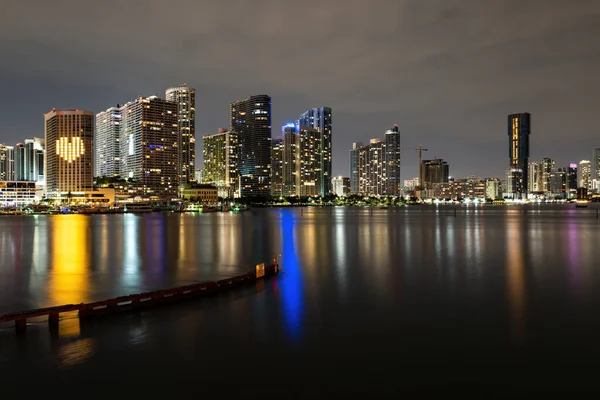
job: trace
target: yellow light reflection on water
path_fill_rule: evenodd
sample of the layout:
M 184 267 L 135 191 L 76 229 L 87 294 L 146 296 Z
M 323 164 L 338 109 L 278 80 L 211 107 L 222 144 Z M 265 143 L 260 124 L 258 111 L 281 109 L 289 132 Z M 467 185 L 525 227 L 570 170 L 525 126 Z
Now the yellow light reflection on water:
M 521 342 L 523 338 L 525 326 L 525 305 L 526 301 L 525 294 L 525 276 L 523 254 L 523 247 L 521 231 L 521 221 L 512 217 L 507 226 L 507 236 L 508 240 L 507 251 L 507 280 L 508 298 L 512 323 L 512 331 L 513 337 L 517 342 Z
M 53 218 L 51 236 L 52 243 L 51 254 L 51 269 L 49 281 L 49 304 L 55 306 L 64 304 L 79 303 L 89 301 L 88 297 L 89 289 L 89 252 L 88 217 L 79 215 L 64 215 Z

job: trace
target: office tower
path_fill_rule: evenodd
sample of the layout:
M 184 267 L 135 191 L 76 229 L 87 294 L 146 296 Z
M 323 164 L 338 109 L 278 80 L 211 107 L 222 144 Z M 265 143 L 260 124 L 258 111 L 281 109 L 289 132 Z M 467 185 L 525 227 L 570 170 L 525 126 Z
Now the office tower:
M 599 180 L 600 180 L 600 147 L 597 147 L 593 149 L 592 162 L 592 179 Z
M 512 198 L 526 198 L 528 186 L 528 177 L 529 137 L 531 129 L 530 117 L 530 113 L 509 114 L 508 119 L 509 153 L 512 185 Z
M 120 152 L 120 175 L 137 183 L 144 195 L 156 196 L 168 199 L 178 193 L 178 130 L 177 103 L 164 100 L 154 96 L 145 98 L 141 97 L 121 107 Z
M 46 186 L 46 196 L 52 198 L 69 197 L 74 192 L 84 192 L 93 190 L 93 132 L 94 116 L 92 112 L 76 110 L 54 110 L 44 115 L 45 121 L 46 164 L 45 172 Z
M 95 148 L 95 164 L 94 177 L 111 177 L 120 175 L 120 131 L 122 115 L 120 105 L 117 105 L 97 114 L 96 115 L 95 138 L 94 142 Z
M 577 164 L 571 162 L 566 169 L 566 174 L 565 178 L 567 198 L 575 198 L 577 194 L 577 188 L 578 186 L 577 181 L 578 171 Z
M 236 135 L 231 132 L 224 129 L 219 129 L 219 133 L 203 136 L 203 156 L 202 183 L 207 184 L 211 184 L 217 187 L 219 197 L 232 198 L 238 196 L 237 152 Z
M 566 198 L 567 194 L 567 168 L 554 168 L 550 176 L 550 193 L 556 198 Z
M 359 144 L 355 143 L 351 152 L 351 178 L 350 176 L 351 187 L 355 184 L 357 194 L 372 195 L 400 196 L 400 143 L 398 127 L 396 125 L 390 130 L 386 131 L 384 139 L 373 138 L 368 145 L 359 147 Z
M 18 143 L 14 148 L 14 180 L 19 181 L 32 181 L 42 183 L 44 182 L 44 139 L 38 138 L 27 139 L 22 143 Z
M 434 159 L 432 160 L 423 160 L 421 164 L 421 175 L 423 178 L 422 187 L 426 190 L 430 190 L 434 189 L 434 184 L 447 183 L 449 180 L 449 166 L 447 162 L 442 159 Z
M 551 193 L 550 184 L 550 177 L 555 166 L 553 159 L 547 158 L 542 158 L 541 163 L 541 170 L 540 174 L 541 184 L 539 188 L 541 192 L 546 193 Z
M 14 181 L 14 146 L 7 146 L 3 144 L 0 144 L 0 181 Z
M 333 177 L 332 180 L 333 193 L 337 196 L 340 197 L 350 194 L 350 178 L 346 177 L 342 177 L 341 176 L 337 177 Z
M 535 193 L 540 191 L 540 183 L 542 183 L 542 168 L 541 164 L 536 161 L 533 161 L 528 163 L 528 186 L 529 184 L 528 191 L 530 193 Z
M 318 139 L 320 147 L 314 151 L 318 156 L 320 176 L 318 179 L 319 187 L 318 189 L 320 197 L 329 194 L 332 190 L 331 182 L 332 174 L 332 110 L 328 107 L 321 107 L 308 110 L 301 114 L 297 122 L 300 127 L 306 127 L 316 129 L 320 135 Z
M 188 87 L 184 84 L 183 86 L 173 87 L 166 90 L 166 100 L 177 103 L 178 107 L 178 157 L 179 179 L 179 183 L 188 183 L 195 180 L 195 89 Z
M 288 196 L 298 196 L 302 197 L 317 196 L 321 196 L 321 180 L 323 176 L 320 169 L 322 164 L 318 152 L 317 152 L 321 145 L 320 140 L 322 136 L 320 131 L 314 128 L 298 125 L 298 123 L 290 122 L 282 127 L 282 171 L 283 195 Z
M 579 164 L 578 173 L 579 173 L 578 180 L 578 188 L 584 188 L 591 193 L 592 189 L 592 171 L 591 162 L 588 160 L 581 160 Z
M 236 131 L 239 145 L 238 166 L 240 177 L 241 197 L 270 197 L 270 173 L 271 151 L 271 98 L 267 95 L 255 95 L 245 100 L 233 102 L 230 106 L 230 131 Z
M 283 196 L 283 138 L 278 138 L 276 139 L 272 139 L 272 150 L 271 173 L 271 195 L 275 197 L 279 197 Z
M 290 122 L 282 127 L 282 133 L 283 151 L 282 157 L 283 161 L 282 166 L 282 185 L 283 196 L 299 196 L 300 191 L 299 188 L 300 175 L 299 177 L 300 151 L 299 145 L 300 146 L 298 134 L 299 132 L 297 124 Z
M 350 151 L 350 192 L 357 195 L 359 186 L 358 184 L 359 180 L 358 181 L 357 157 L 357 149 L 364 147 L 364 142 L 356 142 L 352 144 L 352 148 Z

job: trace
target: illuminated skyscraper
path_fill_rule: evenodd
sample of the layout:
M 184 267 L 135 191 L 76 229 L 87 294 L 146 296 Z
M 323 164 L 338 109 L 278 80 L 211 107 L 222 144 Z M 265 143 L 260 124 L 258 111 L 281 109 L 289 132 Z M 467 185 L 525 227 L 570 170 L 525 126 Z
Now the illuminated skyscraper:
M 271 193 L 270 183 L 271 143 L 271 98 L 267 95 L 255 95 L 245 100 L 233 102 L 230 106 L 230 130 L 236 132 L 239 145 L 238 162 L 241 192 L 241 197 L 268 197 Z
M 354 193 L 366 195 L 379 195 L 396 196 L 400 195 L 401 186 L 400 181 L 400 141 L 398 128 L 395 124 L 393 129 L 386 131 L 385 139 L 372 139 L 368 145 L 360 147 L 357 143 L 353 144 L 350 163 L 351 169 L 351 173 L 350 182 L 352 190 L 356 190 Z
M 14 181 L 14 146 L 7 146 L 3 144 L 0 144 L 0 181 Z
M 279 138 L 275 139 L 272 139 L 272 146 L 271 177 L 271 195 L 275 197 L 283 196 L 283 138 Z
M 105 176 L 110 177 L 120 175 L 120 150 L 119 146 L 121 119 L 122 119 L 120 106 L 118 105 L 96 114 L 96 120 L 94 144 L 95 144 L 95 167 L 94 176 L 99 177 Z
M 566 190 L 567 198 L 575 198 L 577 194 L 578 182 L 577 183 L 578 171 L 577 164 L 571 162 L 567 168 L 565 168 L 566 172 L 565 180 L 566 186 Z
M 142 189 L 143 195 L 158 196 L 166 199 L 178 193 L 178 119 L 177 114 L 178 104 L 152 96 L 147 98 L 141 97 L 121 107 L 120 152 L 120 175 L 124 178 L 133 179 Z
M 178 157 L 179 179 L 180 183 L 188 183 L 195 180 L 195 89 L 188 87 L 184 84 L 183 86 L 173 87 L 166 90 L 166 100 L 177 103 L 178 107 Z
M 581 160 L 579 164 L 579 168 L 578 170 L 579 174 L 578 179 L 578 184 L 579 188 L 583 188 L 587 189 L 587 191 L 591 193 L 592 189 L 592 183 L 591 162 L 588 160 Z
M 540 186 L 542 182 L 542 171 L 541 164 L 536 161 L 533 161 L 528 163 L 528 179 L 529 183 L 528 192 L 533 193 L 541 191 Z
M 324 196 L 332 192 L 331 182 L 332 174 L 332 110 L 328 107 L 320 107 L 308 110 L 301 114 L 297 122 L 300 127 L 305 127 L 312 128 L 318 131 L 320 135 L 318 141 L 320 144 L 318 149 L 315 149 L 315 154 L 318 154 L 319 160 L 319 174 L 321 175 L 318 179 L 319 189 L 318 187 L 319 195 Z
M 547 158 L 542 158 L 540 167 L 541 167 L 540 177 L 541 183 L 539 186 L 539 190 L 544 193 L 551 193 L 551 187 L 550 178 L 554 169 L 555 165 L 554 160 Z
M 599 180 L 600 180 L 600 147 L 598 147 L 593 149 L 592 168 L 592 179 Z
M 529 147 L 529 138 L 531 127 L 529 113 L 509 114 L 508 120 L 509 154 L 512 186 L 512 192 L 513 198 L 526 198 L 528 187 L 528 169 Z
M 232 197 L 238 197 L 238 182 L 239 180 L 237 172 L 237 148 L 236 135 L 229 131 L 220 128 L 219 133 L 203 136 L 203 166 L 202 183 L 211 184 L 217 187 L 219 197 L 229 198 Z
M 320 169 L 322 165 L 319 150 L 321 147 L 320 140 L 322 136 L 320 130 L 305 126 L 299 126 L 297 123 L 291 122 L 282 127 L 282 172 L 283 194 L 286 196 L 298 196 L 305 197 L 321 195 L 321 180 L 323 176 Z
M 45 171 L 46 187 L 46 196 L 50 198 L 67 197 L 76 192 L 92 191 L 93 187 L 93 134 L 94 114 L 88 111 L 72 110 L 53 110 L 44 115 L 45 121 L 46 165 Z
M 344 177 L 338 176 L 340 177 L 333 177 L 332 180 L 333 192 L 336 196 L 341 197 L 348 195 L 350 192 L 350 180 L 348 177 Z
M 423 178 L 422 187 L 426 190 L 433 190 L 435 184 L 448 183 L 449 179 L 449 166 L 447 162 L 442 159 L 435 159 L 431 160 L 423 160 L 421 166 L 421 175 Z

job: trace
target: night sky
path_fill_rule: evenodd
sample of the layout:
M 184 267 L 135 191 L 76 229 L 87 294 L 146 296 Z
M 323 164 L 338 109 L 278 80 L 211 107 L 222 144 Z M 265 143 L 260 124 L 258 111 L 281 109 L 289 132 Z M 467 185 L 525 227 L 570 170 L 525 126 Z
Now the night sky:
M 532 114 L 531 158 L 553 157 L 559 165 L 591 158 L 592 147 L 600 145 L 600 1 L 596 0 L 406 0 L 224 0 L 220 1 L 180 0 L 140 1 L 0 0 L 0 143 L 13 144 L 28 137 L 43 136 L 43 114 L 53 108 L 78 108 L 98 112 L 141 95 L 164 95 L 164 88 L 186 82 L 197 89 L 197 133 L 199 153 L 201 149 L 201 136 L 228 126 L 229 102 L 257 94 L 270 94 L 273 99 L 273 137 L 279 137 L 282 124 L 310 107 L 326 106 L 333 107 L 333 174 L 348 176 L 348 153 L 352 142 L 383 136 L 385 130 L 398 122 L 404 147 L 424 146 L 429 149 L 424 158 L 442 157 L 449 162 L 451 176 L 503 176 L 508 164 L 507 114 L 526 111 Z M 416 151 L 403 150 L 402 180 L 417 176 Z

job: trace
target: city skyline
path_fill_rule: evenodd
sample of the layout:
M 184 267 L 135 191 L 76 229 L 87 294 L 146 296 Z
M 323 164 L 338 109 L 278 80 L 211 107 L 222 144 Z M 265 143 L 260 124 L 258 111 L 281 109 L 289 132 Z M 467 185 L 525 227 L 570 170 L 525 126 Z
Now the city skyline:
M 475 1 L 448 3 L 383 2 L 376 8 L 358 2 L 342 8 L 337 2 L 318 3 L 319 13 L 309 13 L 310 4 L 298 5 L 270 2 L 248 6 L 241 3 L 243 20 L 233 31 L 222 30 L 224 21 L 234 23 L 222 4 L 212 4 L 199 13 L 192 3 L 184 15 L 165 5 L 152 4 L 140 11 L 135 5 L 121 4 L 118 13 L 110 13 L 111 23 L 82 20 L 70 14 L 81 8 L 57 6 L 43 2 L 13 5 L 0 17 L 4 59 L 0 84 L 10 95 L 2 99 L 3 118 L 0 123 L 0 143 L 11 145 L 26 138 L 41 137 L 40 116 L 49 109 L 85 109 L 98 113 L 109 105 L 142 96 L 164 95 L 164 88 L 183 81 L 196 89 L 196 138 L 213 132 L 227 123 L 229 102 L 256 93 L 268 93 L 273 99 L 273 127 L 278 127 L 299 111 L 326 104 L 336 112 L 332 176 L 346 175 L 351 142 L 365 141 L 395 122 L 400 126 L 405 146 L 429 148 L 428 157 L 448 160 L 455 176 L 502 176 L 506 167 L 505 144 L 505 115 L 525 110 L 535 116 L 535 133 L 531 138 L 531 159 L 554 158 L 559 166 L 591 158 L 590 149 L 600 146 L 595 113 L 600 100 L 591 95 L 600 89 L 595 41 L 600 29 L 595 23 L 600 3 L 581 1 L 576 3 L 533 1 L 520 5 L 516 16 L 509 0 L 485 5 Z M 274 12 L 299 16 L 315 26 L 302 41 L 285 28 L 285 21 L 272 17 Z M 403 180 L 418 176 L 416 153 L 403 151 Z M 318 63 L 304 63 L 300 58 L 318 38 L 327 37 L 329 45 L 315 50 Z M 151 35 L 131 36 L 132 19 L 160 27 Z M 98 3 L 85 6 L 89 13 L 107 9 Z M 249 51 L 257 41 L 262 43 L 260 52 Z M 104 27 L 100 36 L 88 25 Z M 424 24 L 433 28 L 420 35 Z M 190 45 L 173 46 L 184 41 Z

